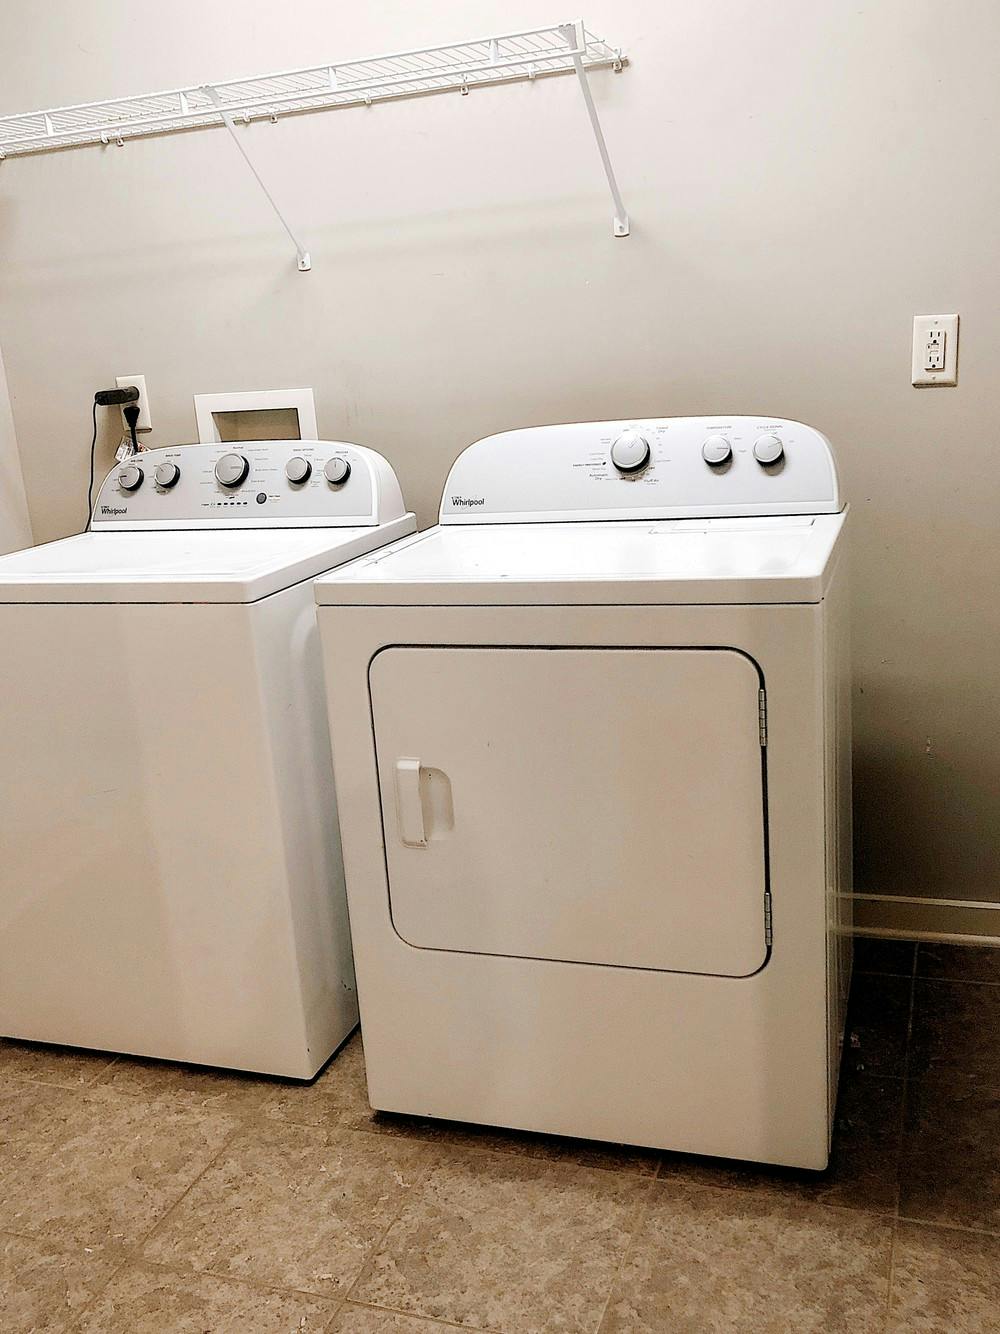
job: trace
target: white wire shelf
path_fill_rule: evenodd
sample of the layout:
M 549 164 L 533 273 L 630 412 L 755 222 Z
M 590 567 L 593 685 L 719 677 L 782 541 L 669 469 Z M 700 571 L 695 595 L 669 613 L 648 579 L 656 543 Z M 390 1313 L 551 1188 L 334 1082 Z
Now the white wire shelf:
M 628 235 L 628 224 L 586 79 L 586 71 L 608 67 L 620 72 L 626 62 L 621 50 L 592 35 L 581 20 L 458 43 L 219 82 L 0 117 L 0 160 L 53 150 L 125 143 L 134 138 L 221 125 L 229 129 L 277 213 L 277 208 L 235 131 L 235 123 L 374 103 L 388 100 L 451 91 L 467 93 L 474 87 L 524 81 L 555 74 L 577 73 L 615 202 L 615 235 Z M 301 269 L 304 251 L 296 240 Z

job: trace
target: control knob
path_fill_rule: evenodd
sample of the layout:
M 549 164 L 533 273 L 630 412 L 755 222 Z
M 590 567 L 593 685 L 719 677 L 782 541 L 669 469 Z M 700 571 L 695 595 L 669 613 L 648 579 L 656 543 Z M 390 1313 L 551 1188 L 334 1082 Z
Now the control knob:
M 289 459 L 285 466 L 285 473 L 289 481 L 295 484 L 303 484 L 310 478 L 312 471 L 312 465 L 310 461 L 300 456 L 296 456 Z
M 158 465 L 155 470 L 155 481 L 159 487 L 168 490 L 176 485 L 180 478 L 180 469 L 175 463 L 166 462 Z
M 635 430 L 626 430 L 614 441 L 611 448 L 611 460 L 618 471 L 624 474 L 636 473 L 644 469 L 650 461 L 650 448 L 647 439 Z
M 732 456 L 732 450 L 730 442 L 726 437 L 720 434 L 713 434 L 706 439 L 702 448 L 702 454 L 705 462 L 714 467 L 718 467 L 728 462 Z
M 331 457 L 324 466 L 324 474 L 328 482 L 332 485 L 342 485 L 348 480 L 351 470 L 351 466 L 348 460 L 342 457 Z
M 782 441 L 775 434 L 765 434 L 758 437 L 754 443 L 753 450 L 754 455 L 758 462 L 763 466 L 773 465 L 782 459 L 784 452 Z
M 249 475 L 250 467 L 249 462 L 243 455 L 236 453 L 227 453 L 218 460 L 215 466 L 215 477 L 220 484 L 228 488 L 235 488 L 242 484 Z
M 119 487 L 126 492 L 136 492 L 142 484 L 144 479 L 143 471 L 137 464 L 129 463 L 120 469 L 117 479 Z

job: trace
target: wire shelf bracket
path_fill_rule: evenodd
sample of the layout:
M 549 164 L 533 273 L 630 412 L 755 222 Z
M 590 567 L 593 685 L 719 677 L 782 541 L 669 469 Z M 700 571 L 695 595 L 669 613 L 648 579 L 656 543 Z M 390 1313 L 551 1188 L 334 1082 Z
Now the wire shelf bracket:
M 589 33 L 583 20 L 341 63 L 332 63 L 241 79 L 0 117 L 0 159 L 92 145 L 123 145 L 132 138 L 224 125 L 294 246 L 299 271 L 311 269 L 309 253 L 288 222 L 248 150 L 241 127 L 261 119 L 277 120 L 279 116 L 346 107 L 456 90 L 467 96 L 471 89 L 568 73 L 577 77 L 613 202 L 613 235 L 628 236 L 629 222 L 589 83 L 588 72 L 607 67 L 619 72 L 627 62 L 621 51 Z

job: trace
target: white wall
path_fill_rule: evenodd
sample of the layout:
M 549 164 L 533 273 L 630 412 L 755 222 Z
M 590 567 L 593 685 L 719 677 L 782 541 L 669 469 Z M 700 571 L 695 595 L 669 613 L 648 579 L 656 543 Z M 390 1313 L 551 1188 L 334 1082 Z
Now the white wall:
M 3 358 L 0 349 L 0 554 L 30 545 L 32 537 L 27 505 Z
M 804 419 L 834 439 L 854 514 L 858 880 L 873 893 L 996 900 L 1000 791 L 995 720 L 1000 710 L 1000 564 L 995 367 L 1000 355 L 997 244 L 1000 9 L 993 0 L 891 0 L 851 7 L 834 0 L 715 0 L 672 6 L 653 0 L 590 0 L 590 27 L 627 47 L 631 68 L 592 80 L 634 224 L 629 240 L 612 240 L 608 200 L 577 88 L 567 79 L 286 120 L 248 132 L 283 202 L 313 251 L 314 272 L 296 274 L 286 242 L 223 130 L 6 162 L 0 170 L 0 317 L 31 509 L 39 539 L 71 531 L 83 522 L 91 393 L 122 371 L 147 374 L 158 443 L 194 438 L 193 392 L 300 384 L 315 385 L 321 432 L 370 444 L 390 455 L 423 522 L 431 521 L 446 468 L 463 444 L 488 432 L 528 423 L 660 413 L 758 411 Z M 13 111 L 422 44 L 566 17 L 526 0 L 364 5 L 298 0 L 277 7 L 243 2 L 4 0 L 5 27 L 19 38 L 0 55 L 0 111 Z M 956 390 L 909 387 L 909 327 L 914 312 L 962 312 L 961 384 Z

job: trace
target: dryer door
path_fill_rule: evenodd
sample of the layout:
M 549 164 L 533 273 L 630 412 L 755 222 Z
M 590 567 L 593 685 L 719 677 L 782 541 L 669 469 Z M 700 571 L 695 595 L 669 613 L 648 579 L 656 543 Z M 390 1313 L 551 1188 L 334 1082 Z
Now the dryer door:
M 689 649 L 392 647 L 381 651 L 371 663 L 370 680 L 392 917 L 396 933 L 416 947 L 740 977 L 756 972 L 766 961 L 765 904 L 767 885 L 764 766 L 759 727 L 760 679 L 755 663 L 735 649 Z

